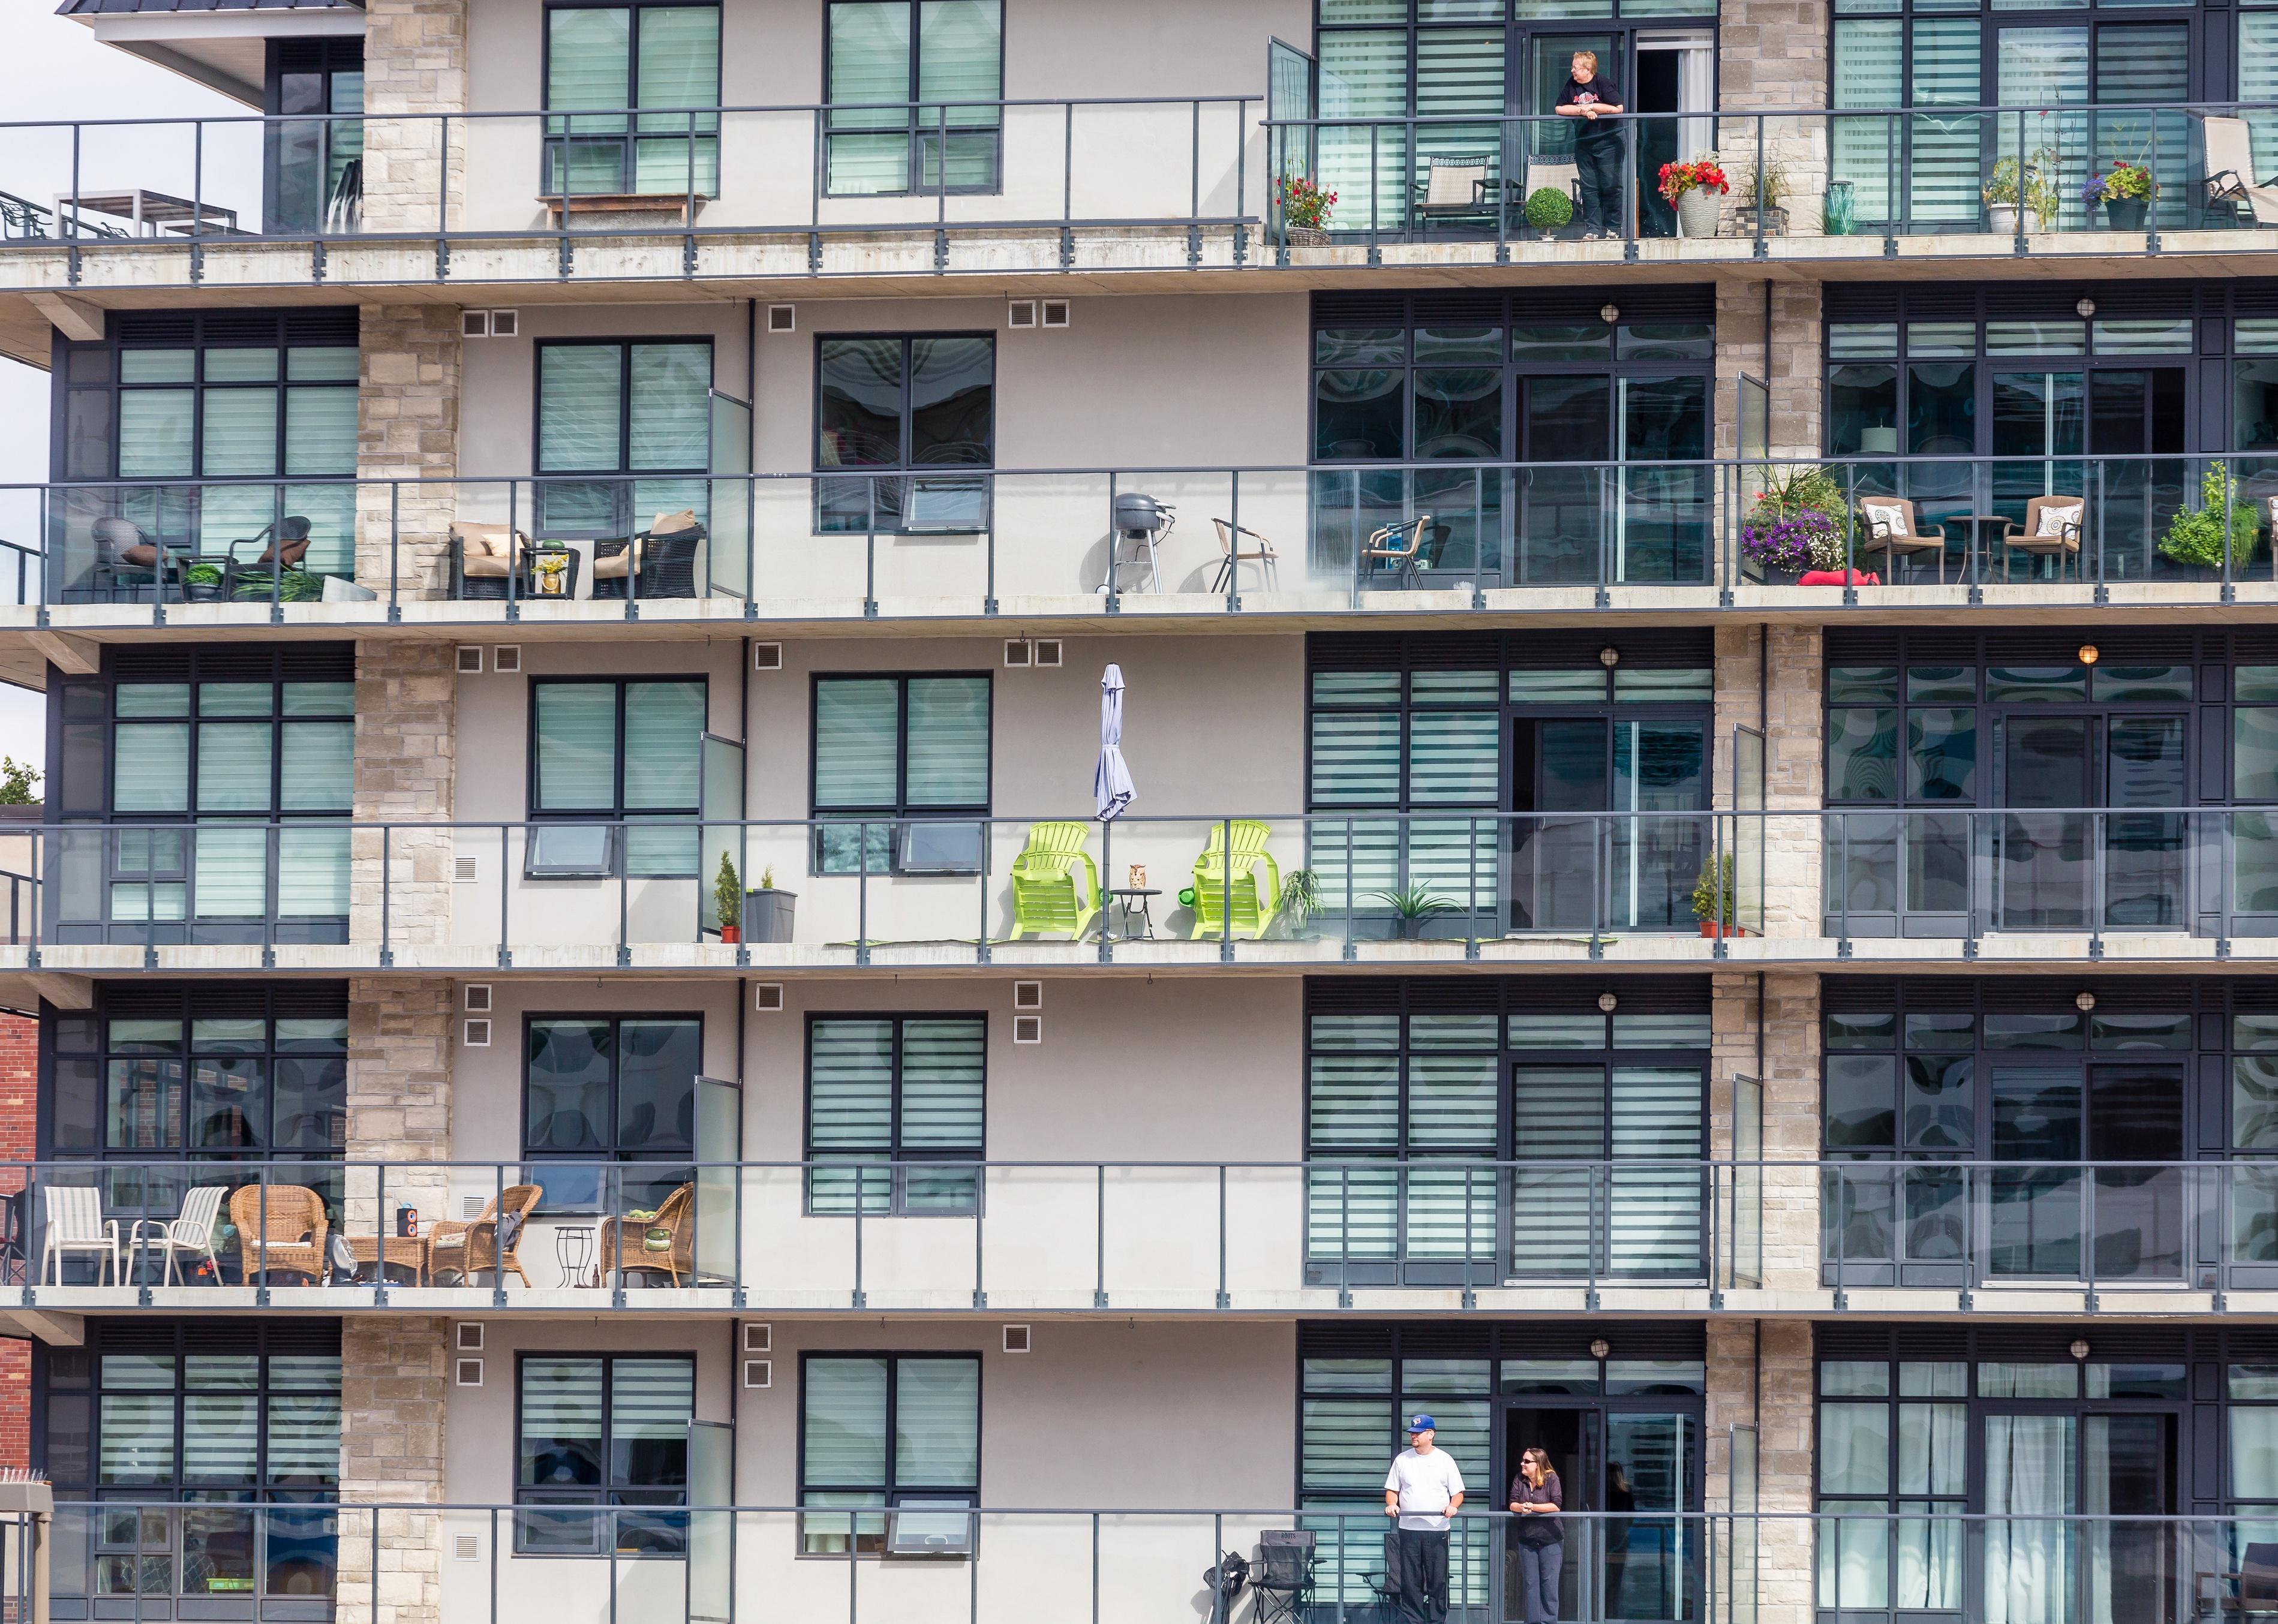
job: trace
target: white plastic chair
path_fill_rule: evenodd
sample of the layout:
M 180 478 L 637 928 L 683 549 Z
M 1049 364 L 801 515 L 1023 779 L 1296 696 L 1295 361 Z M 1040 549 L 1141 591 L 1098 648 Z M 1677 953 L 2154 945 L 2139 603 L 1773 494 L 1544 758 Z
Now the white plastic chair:
M 97 1279 L 123 1283 L 118 1221 L 102 1218 L 100 1191 L 90 1186 L 46 1186 L 46 1229 L 41 1274 L 42 1283 L 61 1285 L 61 1262 L 66 1253 L 97 1253 L 104 1261 Z M 52 1262 L 55 1279 L 48 1280 Z
M 177 1255 L 186 1254 L 194 1259 L 203 1254 L 211 1268 L 213 1280 L 218 1285 L 222 1273 L 211 1243 L 226 1186 L 215 1185 L 193 1187 L 185 1196 L 180 1216 L 172 1220 L 145 1219 L 134 1224 L 129 1247 L 130 1260 L 139 1264 L 139 1254 L 146 1247 L 164 1252 L 164 1284 L 174 1284 Z

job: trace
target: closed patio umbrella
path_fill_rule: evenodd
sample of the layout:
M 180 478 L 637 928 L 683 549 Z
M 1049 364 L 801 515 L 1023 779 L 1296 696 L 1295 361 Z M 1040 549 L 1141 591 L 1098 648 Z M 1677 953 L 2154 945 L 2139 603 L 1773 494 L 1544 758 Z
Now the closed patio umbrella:
M 1119 665 L 1107 665 L 1102 678 L 1101 746 L 1095 777 L 1096 815 L 1104 822 L 1120 816 L 1135 797 L 1135 789 L 1120 746 L 1122 731 L 1124 682 Z

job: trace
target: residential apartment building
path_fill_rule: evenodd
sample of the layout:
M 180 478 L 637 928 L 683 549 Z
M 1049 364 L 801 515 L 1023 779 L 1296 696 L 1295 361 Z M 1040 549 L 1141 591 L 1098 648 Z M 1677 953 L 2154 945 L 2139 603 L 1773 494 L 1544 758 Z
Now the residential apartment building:
M 230 118 L 0 126 L 0 347 L 52 378 L 50 477 L 0 497 L 0 675 L 47 694 L 47 805 L 11 873 L 0 1002 L 39 1011 L 37 1142 L 0 1177 L 0 1331 L 32 1338 L 30 1457 L 54 1487 L 42 1587 L 52 1619 L 317 1624 L 705 1624 L 785 1616 L 1390 1620 L 1383 1473 L 1422 1410 L 1473 1489 L 1452 1536 L 1456 1617 L 1525 1624 L 1506 1485 L 1538 1446 L 1565 1483 L 1562 1620 L 2177 1624 L 2278 1611 L 2278 8 L 2093 0 L 1268 0 L 1108 8 L 1072 0 L 70 0 L 73 23 L 241 103 Z M 1556 109 L 1584 50 L 1624 111 L 1593 123 Z M 1097 774 L 1116 742 L 1136 798 Z

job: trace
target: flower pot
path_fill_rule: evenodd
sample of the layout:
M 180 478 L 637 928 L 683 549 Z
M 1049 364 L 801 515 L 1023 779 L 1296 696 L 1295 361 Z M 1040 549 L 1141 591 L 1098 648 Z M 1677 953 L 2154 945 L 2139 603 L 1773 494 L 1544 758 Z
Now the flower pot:
M 722 926 L 720 930 L 721 942 L 724 945 L 736 945 L 740 943 L 743 939 L 740 926 Z
M 1802 570 L 1785 568 L 1771 565 L 1745 561 L 1744 578 L 1754 580 L 1761 585 L 1789 587 L 1798 584 Z
M 1289 247 L 1327 247 L 1330 242 L 1330 235 L 1326 229 L 1291 225 L 1285 226 L 1286 239 Z
M 2148 199 L 2143 198 L 2106 199 L 2106 210 L 2110 228 L 2116 231 L 2135 232 L 2144 229 L 2148 211 Z
M 1784 207 L 1773 206 L 1762 210 L 1762 235 L 1768 237 L 1785 236 L 1787 231 L 1788 220 L 1787 211 Z M 1752 205 L 1736 210 L 1736 230 L 1739 235 L 1752 237 L 1758 234 L 1758 210 Z
M 1716 236 L 1721 210 L 1718 195 L 1703 187 L 1695 187 L 1681 194 L 1676 204 L 1680 236 L 1690 239 Z
M 796 894 L 776 889 L 747 891 L 744 901 L 743 939 L 754 943 L 788 943 L 793 940 Z
M 1999 235 L 2014 235 L 2018 224 L 2018 209 L 2014 203 L 2001 202 L 1987 204 L 1988 226 L 1991 233 Z
M 1730 925 L 1720 927 L 1716 921 L 1707 919 L 1699 920 L 1701 935 L 1705 939 L 1716 939 L 1720 937 L 1744 937 L 1747 934 L 1745 929 L 1735 925 Z

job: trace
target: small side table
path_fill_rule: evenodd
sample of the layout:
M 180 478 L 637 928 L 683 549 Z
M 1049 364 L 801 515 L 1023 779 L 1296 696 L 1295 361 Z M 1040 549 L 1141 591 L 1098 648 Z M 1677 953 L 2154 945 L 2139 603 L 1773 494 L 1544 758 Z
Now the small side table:
M 562 1225 L 554 1230 L 554 1242 L 562 1284 L 565 1286 L 581 1286 L 588 1284 L 588 1273 L 593 1262 L 596 1227 L 592 1225 Z
M 350 1236 L 348 1240 L 360 1275 L 363 1266 L 373 1265 L 377 1283 L 386 1284 L 386 1271 L 390 1267 L 409 1269 L 412 1285 L 424 1284 L 428 1246 L 425 1238 L 391 1236 Z
M 1123 922 L 1123 941 L 1155 940 L 1150 909 L 1150 899 L 1162 894 L 1160 888 L 1112 888 L 1108 893 L 1120 907 Z M 1103 919 L 1103 935 L 1106 934 L 1107 927 Z M 1139 927 L 1134 928 L 1135 915 Z
M 1979 585 L 1990 580 L 1994 557 L 1994 543 L 2014 521 L 2002 515 L 1962 514 L 1949 515 L 1943 523 L 1968 527 L 1969 543 L 1962 581 Z

